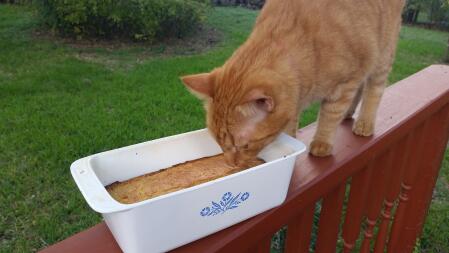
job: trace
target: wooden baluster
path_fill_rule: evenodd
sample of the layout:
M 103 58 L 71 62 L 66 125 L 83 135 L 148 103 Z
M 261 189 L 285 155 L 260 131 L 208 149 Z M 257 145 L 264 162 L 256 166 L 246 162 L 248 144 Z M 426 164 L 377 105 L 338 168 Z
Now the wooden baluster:
M 315 203 L 303 209 L 302 213 L 290 222 L 288 223 L 286 243 L 285 250 L 286 253 L 305 253 L 309 252 L 310 243 L 312 232 L 313 216 L 314 218 L 315 207 Z
M 392 151 L 394 151 L 394 158 L 390 174 L 390 178 L 389 182 L 387 186 L 388 187 L 384 204 L 384 209 L 381 214 L 382 218 L 378 233 L 374 250 L 375 253 L 383 253 L 384 251 L 387 238 L 389 225 L 390 225 L 392 208 L 394 207 L 394 203 L 398 196 L 401 188 L 401 183 L 404 171 L 406 158 L 408 154 L 410 148 L 413 144 L 413 140 L 410 135 L 408 135 L 392 147 Z
M 364 233 L 364 240 L 363 240 L 360 252 L 365 253 L 370 252 L 370 243 L 373 236 L 374 231 L 374 227 L 378 218 L 382 205 L 391 168 L 392 157 L 393 153 L 390 148 L 390 150 L 383 154 L 378 158 L 373 159 L 373 169 L 372 178 L 368 195 L 368 204 L 365 209 L 367 217 L 367 227 Z
M 374 253 L 380 253 L 384 252 L 388 231 L 389 224 L 391 219 L 391 212 L 394 205 L 394 202 L 393 202 L 389 200 L 385 200 L 384 205 L 384 209 L 381 214 L 382 219 L 377 236 L 376 243 L 374 249 Z
M 350 253 L 354 247 L 356 241 L 358 237 L 360 232 L 360 228 L 363 216 L 364 209 L 366 202 L 368 190 L 369 189 L 372 171 L 372 166 L 368 166 L 352 178 L 350 192 L 342 234 L 343 236 L 344 246 L 343 253 Z
M 323 202 L 320 217 L 318 230 L 318 234 L 316 248 L 316 253 L 320 253 L 335 252 L 338 237 L 339 227 L 341 219 L 342 209 L 345 194 L 346 186 L 346 180 L 329 194 L 323 198 Z
M 416 176 L 418 167 L 417 162 L 420 157 L 420 153 L 422 148 L 420 144 L 422 143 L 423 135 L 423 126 L 421 125 L 410 134 L 410 137 L 413 141 L 413 145 L 410 146 L 409 156 L 406 157 L 406 163 L 404 176 L 403 181 L 401 185 L 401 191 L 399 195 L 399 203 L 395 214 L 393 223 L 390 234 L 389 240 L 387 246 L 387 252 L 394 253 L 399 241 L 400 234 L 403 223 L 405 213 L 407 204 L 409 199 L 409 193 L 412 187 L 412 183 Z
M 250 253 L 270 253 L 271 247 L 271 242 L 272 236 L 268 236 L 270 237 L 267 237 L 262 240 L 256 245 L 251 248 L 246 252 Z
M 405 209 L 405 216 L 401 229 L 399 242 L 393 250 L 398 253 L 398 249 L 407 252 L 411 252 L 415 245 L 416 239 L 420 234 L 425 220 L 426 214 L 432 198 L 433 191 L 446 147 L 449 133 L 449 105 L 444 108 L 430 118 L 426 122 L 423 135 L 422 142 L 418 143 L 422 148 L 420 157 L 415 157 L 417 165 L 417 175 L 412 183 L 412 187 L 409 191 L 409 202 Z
M 374 231 L 374 227 L 376 223 L 376 221 L 372 219 L 368 218 L 367 217 L 366 225 L 367 223 L 367 227 L 364 232 L 364 237 L 363 242 L 361 247 L 360 252 L 365 253 L 369 253 L 370 251 L 370 242 L 373 236 Z

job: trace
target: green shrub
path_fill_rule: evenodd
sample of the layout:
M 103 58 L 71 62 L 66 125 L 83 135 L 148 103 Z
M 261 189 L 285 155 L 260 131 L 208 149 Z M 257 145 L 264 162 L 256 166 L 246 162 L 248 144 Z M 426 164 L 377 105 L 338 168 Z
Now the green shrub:
M 79 38 L 88 37 L 113 38 L 130 38 L 136 40 L 153 40 L 171 36 L 182 37 L 200 24 L 204 19 L 207 6 L 208 0 L 38 0 L 39 10 L 44 22 L 53 29 L 58 31 L 62 36 L 71 36 Z

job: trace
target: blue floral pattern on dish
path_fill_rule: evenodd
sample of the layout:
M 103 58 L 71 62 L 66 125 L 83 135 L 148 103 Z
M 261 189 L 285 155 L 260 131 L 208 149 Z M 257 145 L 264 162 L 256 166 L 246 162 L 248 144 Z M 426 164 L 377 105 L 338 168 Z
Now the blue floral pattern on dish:
M 211 206 L 203 208 L 200 213 L 201 216 L 213 216 L 227 212 L 229 210 L 237 208 L 241 203 L 245 201 L 250 197 L 250 193 L 249 192 L 245 192 L 242 194 L 241 192 L 234 196 L 231 192 L 226 192 L 222 197 L 218 203 L 214 201 L 211 202 Z

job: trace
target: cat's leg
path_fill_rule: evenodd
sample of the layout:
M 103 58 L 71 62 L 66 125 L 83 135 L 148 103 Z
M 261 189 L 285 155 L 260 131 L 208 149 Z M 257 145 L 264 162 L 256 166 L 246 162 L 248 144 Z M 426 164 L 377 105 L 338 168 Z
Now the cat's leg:
M 346 119 L 352 119 L 353 114 L 354 114 L 357 107 L 361 99 L 363 88 L 365 84 L 364 82 L 363 82 L 358 89 L 356 94 L 354 98 L 350 107 L 346 113 L 345 118 Z
M 315 134 L 313 140 L 310 145 L 310 154 L 321 157 L 330 155 L 332 151 L 333 145 L 333 141 L 336 130 L 338 125 L 343 119 L 350 106 L 353 101 L 356 94 L 359 81 L 353 85 L 348 85 L 346 90 L 342 92 L 338 98 L 325 99 L 321 104 L 319 116 L 317 129 Z
M 288 123 L 285 129 L 285 132 L 291 136 L 295 138 L 296 138 L 296 134 L 298 130 L 298 128 L 299 116 L 295 117 L 293 117 Z
M 388 77 L 389 69 L 385 69 L 384 71 L 380 71 L 370 76 L 367 81 L 363 90 L 362 98 L 362 102 L 359 114 L 353 126 L 353 131 L 356 135 L 363 136 L 371 136 L 374 131 L 375 120 L 377 111 L 385 86 Z
M 299 119 L 302 108 L 300 105 L 297 105 L 297 106 L 293 108 L 296 108 L 296 110 L 292 110 L 291 113 L 291 115 L 289 117 L 290 119 L 286 126 L 284 130 L 284 132 L 293 137 L 296 138 L 297 130 L 298 132 Z

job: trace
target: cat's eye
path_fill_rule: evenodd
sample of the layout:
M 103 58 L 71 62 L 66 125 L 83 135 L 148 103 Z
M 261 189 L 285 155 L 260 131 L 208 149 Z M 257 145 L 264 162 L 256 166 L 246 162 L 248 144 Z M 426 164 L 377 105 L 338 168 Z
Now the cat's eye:
M 266 98 L 260 98 L 256 100 L 256 104 L 260 106 L 263 106 L 266 102 Z

